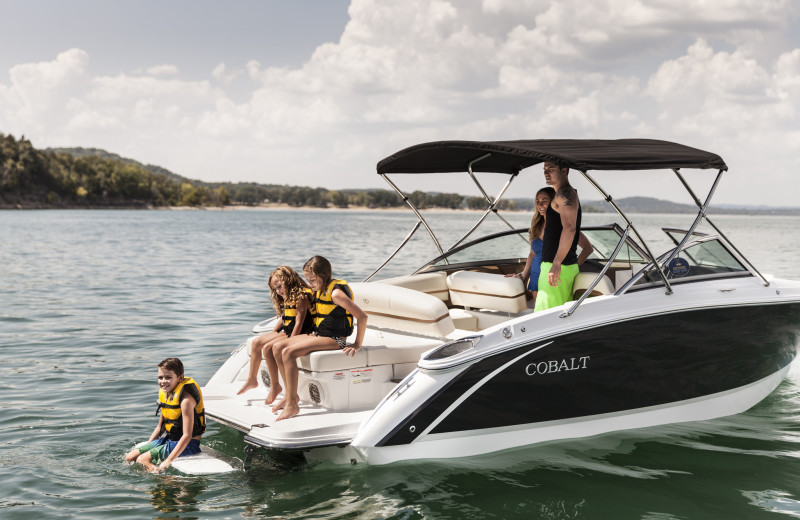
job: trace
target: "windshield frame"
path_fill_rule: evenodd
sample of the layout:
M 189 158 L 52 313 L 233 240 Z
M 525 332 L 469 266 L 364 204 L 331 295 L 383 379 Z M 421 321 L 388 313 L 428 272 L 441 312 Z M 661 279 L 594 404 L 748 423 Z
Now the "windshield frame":
M 453 255 L 484 242 L 515 234 L 520 235 L 527 243 L 529 228 L 517 228 L 510 230 L 506 230 L 483 236 L 453 248 L 435 257 L 416 270 L 413 274 L 468 268 L 494 263 L 499 265 L 504 264 L 514 264 L 524 262 L 527 257 L 518 257 L 496 258 L 457 263 L 449 263 L 449 258 Z M 583 227 L 580 231 L 612 231 L 616 233 L 618 240 L 622 238 L 624 232 L 623 228 L 616 223 Z M 648 258 L 641 246 L 628 236 L 626 243 L 639 255 L 643 258 Z M 589 258 L 594 261 L 603 262 L 609 260 L 608 258 Z M 444 260 L 445 265 L 435 265 Z
M 683 248 L 673 256 L 677 257 L 682 254 L 692 259 L 691 254 L 686 251 L 693 247 L 701 245 L 707 242 L 715 242 L 720 246 L 738 263 L 742 270 L 738 271 L 711 273 L 691 276 L 684 278 L 670 278 L 670 285 L 681 285 L 711 280 L 751 277 L 755 277 L 754 273 L 749 269 L 746 262 L 737 254 L 729 248 L 726 242 L 718 235 L 702 233 L 692 233 L 698 237 L 685 244 Z M 620 294 L 664 287 L 663 279 L 659 277 L 646 283 L 638 283 L 641 279 L 651 273 L 655 269 L 652 262 L 646 265 L 623 286 L 615 293 Z M 666 269 L 665 261 L 675 253 L 677 246 L 664 253 L 657 258 L 656 264 L 660 270 Z M 675 229 L 662 229 L 668 236 L 671 232 L 686 233 L 686 231 Z

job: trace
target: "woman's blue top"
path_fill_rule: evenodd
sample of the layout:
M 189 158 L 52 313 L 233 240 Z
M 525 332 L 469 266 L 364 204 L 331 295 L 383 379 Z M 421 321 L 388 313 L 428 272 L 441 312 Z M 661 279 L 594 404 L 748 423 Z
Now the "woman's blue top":
M 531 248 L 535 255 L 532 261 L 530 269 L 530 277 L 528 285 L 528 289 L 532 291 L 538 291 L 538 281 L 540 273 L 542 260 L 542 253 L 543 241 L 539 238 L 535 238 L 531 244 Z

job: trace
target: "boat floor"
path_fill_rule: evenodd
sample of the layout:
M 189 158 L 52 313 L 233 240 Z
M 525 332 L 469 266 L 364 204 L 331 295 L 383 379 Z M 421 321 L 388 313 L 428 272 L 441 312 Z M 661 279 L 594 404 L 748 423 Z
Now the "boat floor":
M 267 392 L 262 386 L 252 389 L 241 395 L 235 395 L 236 389 L 242 383 L 237 381 L 226 390 L 226 385 L 221 385 L 215 388 L 216 392 L 223 391 L 226 395 L 204 395 L 207 417 L 247 433 L 247 441 L 265 447 L 279 449 L 297 449 L 348 444 L 354 437 L 361 422 L 372 412 L 372 408 L 363 410 L 335 412 L 309 402 L 300 401 L 300 414 L 277 422 L 280 412 L 272 413 L 272 405 L 265 404 Z M 282 393 L 276 401 L 282 399 Z

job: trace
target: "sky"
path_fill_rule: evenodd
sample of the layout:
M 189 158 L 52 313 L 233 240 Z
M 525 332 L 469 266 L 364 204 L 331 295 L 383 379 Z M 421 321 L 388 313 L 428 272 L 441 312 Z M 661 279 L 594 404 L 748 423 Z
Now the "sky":
M 714 197 L 714 203 L 799 207 L 797 171 L 800 164 L 800 2 L 785 0 L 290 0 L 209 1 L 0 0 L 4 21 L 0 37 L 0 133 L 26 137 L 38 148 L 75 146 L 100 148 L 195 179 L 346 188 L 390 188 L 375 172 L 376 162 L 397 151 L 422 142 L 454 139 L 493 140 L 556 138 L 583 139 L 651 138 L 674 141 L 719 154 L 729 167 Z M 599 172 L 591 175 L 615 198 L 638 195 L 691 203 L 677 178 L 668 172 Z M 400 188 L 478 194 L 464 173 L 438 176 L 393 175 Z M 540 165 L 525 170 L 506 196 L 530 197 L 544 183 Z M 687 179 L 701 198 L 715 177 L 715 171 L 687 172 Z M 601 196 L 575 171 L 569 177 L 584 199 L 598 200 Z M 478 177 L 490 194 L 497 194 L 507 177 L 499 174 L 482 174 Z

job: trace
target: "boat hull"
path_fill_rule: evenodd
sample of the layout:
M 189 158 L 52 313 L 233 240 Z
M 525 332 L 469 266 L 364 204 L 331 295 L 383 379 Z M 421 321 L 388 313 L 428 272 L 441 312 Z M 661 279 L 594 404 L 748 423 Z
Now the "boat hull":
M 468 367 L 449 371 L 424 370 L 412 375 L 417 379 L 402 396 L 390 396 L 362 427 L 352 444 L 370 464 L 379 464 L 408 459 L 470 456 L 558 439 L 584 437 L 612 431 L 686 421 L 703 420 L 743 412 L 763 399 L 779 384 L 796 355 L 800 337 L 800 303 L 769 303 L 678 310 L 625 319 L 559 334 L 542 336 L 472 362 Z

